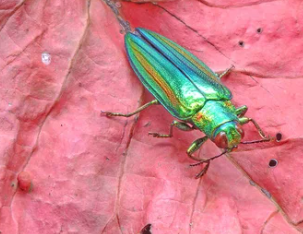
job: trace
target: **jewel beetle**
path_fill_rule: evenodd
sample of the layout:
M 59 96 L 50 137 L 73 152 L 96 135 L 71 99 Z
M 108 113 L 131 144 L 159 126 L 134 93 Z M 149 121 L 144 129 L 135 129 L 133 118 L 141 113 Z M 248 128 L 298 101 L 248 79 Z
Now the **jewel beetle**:
M 231 103 L 232 95 L 229 89 L 221 83 L 220 79 L 231 71 L 232 67 L 219 75 L 214 72 L 204 63 L 191 53 L 176 43 L 169 39 L 152 31 L 142 28 L 136 28 L 135 32 L 127 32 L 125 36 L 125 46 L 129 62 L 132 68 L 144 86 L 155 98 L 155 99 L 139 108 L 133 112 L 127 114 L 108 112 L 102 112 L 102 114 L 108 117 L 115 116 L 130 117 L 152 105 L 161 104 L 171 115 L 177 119 L 172 122 L 168 134 L 148 133 L 154 137 L 161 138 L 168 138 L 173 136 L 173 127 L 186 131 L 199 130 L 206 135 L 194 141 L 189 147 L 186 154 L 192 159 L 199 162 L 190 165 L 194 166 L 205 164 L 204 168 L 195 178 L 201 177 L 205 174 L 209 167 L 210 161 L 236 149 L 239 144 L 248 144 L 271 141 L 270 137 L 265 135 L 255 120 L 244 116 L 248 108 L 245 105 L 237 108 Z M 221 154 L 207 159 L 202 159 L 193 155 L 203 144 L 208 138 L 224 151 Z M 244 136 L 244 132 L 241 126 L 251 121 L 258 131 L 261 138 L 260 140 L 248 141 L 240 142 Z

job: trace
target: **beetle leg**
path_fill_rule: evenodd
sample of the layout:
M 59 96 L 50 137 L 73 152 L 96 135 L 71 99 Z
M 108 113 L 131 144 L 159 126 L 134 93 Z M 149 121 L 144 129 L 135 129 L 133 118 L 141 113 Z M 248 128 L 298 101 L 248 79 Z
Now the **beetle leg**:
M 241 125 L 245 124 L 249 122 L 252 122 L 258 131 L 260 136 L 264 139 L 264 138 L 268 138 L 266 136 L 260 127 L 254 119 L 246 117 L 241 117 L 243 118 L 239 118 L 239 121 Z
M 210 165 L 210 161 L 208 162 L 207 163 L 204 167 L 195 177 L 197 179 L 203 177 L 206 173 L 207 172 Z
M 201 159 L 203 160 L 199 159 L 201 160 L 197 163 L 191 164 L 190 166 L 192 167 L 200 165 L 204 163 L 208 163 L 213 160 L 222 156 L 228 152 L 226 149 L 225 151 L 224 151 L 220 154 L 216 156 L 206 159 Z
M 193 157 L 193 153 L 197 151 L 208 138 L 209 137 L 205 136 L 203 137 L 198 139 L 193 142 L 190 146 L 187 151 L 187 155 L 192 159 L 197 161 L 201 161 L 201 159 L 194 156 Z
M 154 99 L 156 100 L 152 100 L 151 102 L 147 103 L 140 107 L 136 110 L 133 112 L 127 114 L 119 113 L 109 112 L 105 112 L 101 111 L 101 115 L 104 116 L 110 117 L 112 116 L 116 116 L 129 117 L 134 115 L 145 109 L 150 106 L 153 105 L 159 104 L 158 100 Z
M 239 118 L 240 125 L 241 123 L 242 125 L 248 123 L 248 122 L 252 122 L 258 131 L 260 136 L 261 136 L 262 139 L 258 140 L 250 141 L 245 141 L 240 143 L 243 144 L 251 144 L 255 143 L 268 142 L 272 140 L 272 138 L 266 136 L 260 127 L 255 120 L 251 119 L 252 118 L 243 117 L 241 118 Z
M 214 160 L 215 159 L 220 157 L 228 152 L 226 149 L 225 151 L 224 151 L 220 154 L 216 156 L 206 159 L 200 159 L 198 163 L 190 164 L 191 167 L 197 166 L 205 163 L 206 164 L 200 173 L 197 174 L 195 178 L 197 179 L 201 177 L 206 174 L 207 171 L 209 167 L 210 163 L 210 161 Z
M 151 132 L 147 134 L 154 136 L 152 137 L 163 138 L 171 138 L 173 135 L 173 127 L 177 127 L 179 129 L 183 131 L 191 131 L 196 129 L 195 127 L 191 127 L 191 126 L 183 122 L 180 122 L 175 120 L 171 123 L 170 127 L 169 134 L 152 133 Z
M 231 70 L 235 68 L 233 64 L 231 67 L 227 69 L 223 72 L 221 74 L 217 74 L 220 79 L 224 76 L 230 73 L 231 71 Z
M 239 117 L 243 117 L 247 111 L 248 109 L 248 107 L 244 105 L 245 106 L 238 107 L 236 110 L 236 115 Z

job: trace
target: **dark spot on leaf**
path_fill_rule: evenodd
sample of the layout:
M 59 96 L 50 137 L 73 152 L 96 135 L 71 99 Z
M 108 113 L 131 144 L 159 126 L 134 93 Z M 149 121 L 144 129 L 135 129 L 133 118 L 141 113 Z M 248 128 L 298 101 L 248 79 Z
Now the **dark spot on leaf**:
M 282 134 L 281 133 L 277 133 L 276 136 L 276 141 L 279 142 L 282 140 Z
M 239 41 L 238 44 L 242 47 L 244 47 L 244 42 L 243 41 Z
M 269 167 L 271 167 L 272 168 L 277 166 L 278 162 L 276 159 L 271 159 L 269 162 Z
M 257 29 L 257 33 L 260 33 L 258 34 L 262 33 L 263 29 L 262 31 L 262 28 L 259 28 Z
M 140 234 L 152 234 L 151 231 L 151 224 L 148 224 L 141 230 Z

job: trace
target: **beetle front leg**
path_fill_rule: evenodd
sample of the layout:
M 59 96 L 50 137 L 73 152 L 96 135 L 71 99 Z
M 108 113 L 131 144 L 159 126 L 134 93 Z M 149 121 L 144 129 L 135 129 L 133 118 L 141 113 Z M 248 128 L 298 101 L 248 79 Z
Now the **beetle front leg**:
M 265 137 L 266 139 L 266 137 L 264 133 L 260 127 L 254 119 L 246 117 L 241 117 L 243 118 L 239 118 L 239 121 L 241 125 L 245 124 L 249 122 L 252 122 L 258 131 L 260 136 L 264 139 Z
M 152 105 L 156 105 L 159 104 L 158 100 L 154 99 L 156 100 L 152 100 L 151 102 L 147 103 L 140 107 L 136 110 L 133 112 L 127 114 L 119 113 L 109 112 L 105 112 L 101 111 L 101 115 L 109 117 L 114 116 L 130 117 L 138 113 L 143 110 Z
M 201 138 L 200 138 L 194 141 L 190 146 L 187 151 L 187 155 L 192 159 L 197 161 L 201 161 L 201 159 L 194 156 L 193 157 L 193 153 L 197 151 L 202 145 L 203 144 L 208 140 L 208 137 L 206 136 Z
M 267 142 L 272 140 L 269 136 L 267 137 L 262 130 L 255 120 L 251 118 L 245 117 L 241 117 L 243 118 L 239 118 L 239 121 L 241 125 L 245 124 L 249 122 L 252 122 L 257 130 L 258 130 L 258 132 L 262 139 L 260 140 L 249 141 L 241 142 L 241 144 L 251 144 L 256 143 Z
M 210 165 L 210 161 L 214 160 L 214 159 L 218 158 L 227 153 L 227 150 L 224 151 L 220 154 L 211 158 L 207 159 L 200 160 L 200 162 L 193 164 L 192 164 L 189 166 L 193 166 L 191 167 L 196 166 L 206 163 L 206 164 L 200 173 L 197 174 L 195 178 L 196 178 L 196 179 L 201 177 L 206 174 L 207 171 Z
M 197 179 L 204 176 L 208 170 L 210 165 L 210 161 L 208 162 L 207 162 L 203 169 L 194 177 Z
M 148 133 L 148 134 L 154 136 L 152 137 L 163 138 L 171 138 L 173 135 L 173 127 L 177 127 L 179 129 L 183 131 L 191 131 L 196 129 L 196 128 L 189 125 L 183 122 L 180 122 L 175 120 L 171 123 L 169 131 L 169 134 L 152 133 Z
M 197 151 L 202 145 L 203 144 L 208 140 L 208 137 L 206 136 L 202 138 L 196 139 L 190 146 L 187 151 L 187 155 L 192 159 L 198 161 L 199 161 L 198 165 L 199 164 L 203 164 L 201 163 L 200 162 L 204 160 L 201 160 L 201 159 L 194 156 L 193 157 L 193 153 Z M 206 165 L 204 167 L 195 177 L 197 179 L 201 177 L 206 174 L 207 171 L 210 165 L 210 160 L 206 162 L 205 161 Z

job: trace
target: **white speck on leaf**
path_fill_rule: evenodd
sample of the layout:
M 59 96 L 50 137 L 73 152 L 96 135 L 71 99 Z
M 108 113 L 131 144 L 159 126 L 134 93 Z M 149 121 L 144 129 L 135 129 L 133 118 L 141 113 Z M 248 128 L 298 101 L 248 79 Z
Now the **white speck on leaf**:
M 49 53 L 45 52 L 44 51 L 41 55 L 41 59 L 42 61 L 45 65 L 49 65 L 51 62 L 51 55 Z

